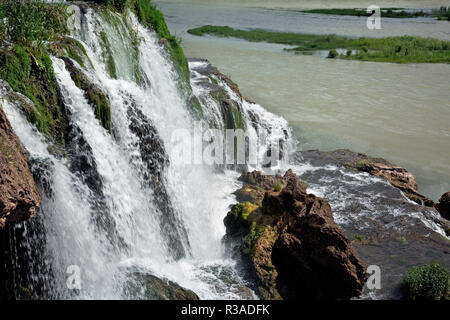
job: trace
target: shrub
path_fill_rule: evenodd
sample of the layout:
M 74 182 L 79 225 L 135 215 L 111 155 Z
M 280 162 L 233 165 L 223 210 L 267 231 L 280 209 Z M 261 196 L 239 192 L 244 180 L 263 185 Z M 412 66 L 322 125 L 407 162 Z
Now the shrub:
M 347 50 L 346 52 L 346 56 L 349 57 L 352 55 L 352 50 Z
M 368 47 L 366 46 L 362 46 L 361 49 L 363 52 L 367 53 L 368 51 Z
M 274 190 L 277 192 L 280 192 L 282 189 L 282 184 L 281 182 L 277 182 L 274 186 Z
M 449 275 L 445 265 L 432 262 L 432 263 L 422 266 L 414 267 L 411 269 L 404 275 L 402 285 L 402 291 L 405 299 L 410 300 L 433 300 L 446 299 L 448 294 Z
M 331 49 L 328 54 L 328 58 L 334 58 L 338 56 L 338 54 L 336 50 L 337 49 Z

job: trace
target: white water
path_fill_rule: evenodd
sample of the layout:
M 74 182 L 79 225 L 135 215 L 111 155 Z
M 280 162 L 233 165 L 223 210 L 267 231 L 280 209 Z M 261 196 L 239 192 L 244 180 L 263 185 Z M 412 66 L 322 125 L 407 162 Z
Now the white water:
M 52 197 L 43 195 L 41 215 L 46 231 L 46 254 L 53 270 L 56 284 L 52 296 L 64 298 L 97 299 L 116 299 L 127 298 L 123 292 L 128 270 L 137 269 L 174 281 L 198 294 L 203 299 L 241 299 L 239 288 L 244 283 L 234 270 L 235 262 L 225 256 L 221 240 L 225 232 L 223 220 L 231 204 L 236 202 L 232 193 L 238 186 L 236 171 L 217 172 L 213 166 L 171 164 L 164 171 L 166 187 L 177 219 L 176 228 L 186 230 L 188 241 L 181 240 L 187 256 L 175 262 L 170 252 L 158 220 L 164 213 L 154 203 L 154 194 L 143 178 L 145 168 L 140 157 L 137 138 L 129 129 L 130 121 L 127 116 L 128 106 L 133 105 L 150 120 L 158 132 L 170 161 L 171 151 L 178 146 L 171 143 L 171 133 L 178 128 L 192 129 L 194 120 L 177 88 L 176 75 L 155 33 L 142 27 L 131 13 L 125 18 L 111 14 L 107 19 L 90 10 L 84 17 L 82 27 L 74 36 L 84 45 L 91 63 L 86 63 L 88 78 L 106 92 L 111 102 L 113 135 L 102 127 L 82 91 L 73 82 L 63 60 L 53 57 L 53 65 L 65 104 L 71 114 L 70 121 L 79 128 L 90 147 L 101 180 L 107 211 L 114 223 L 114 231 L 124 244 L 113 242 L 95 223 L 93 218 L 97 213 L 90 205 L 97 197 L 79 178 L 70 172 L 70 163 L 64 159 L 58 159 L 47 151 L 47 143 L 43 137 L 25 118 L 11 102 L 5 102 L 4 107 L 16 133 L 32 159 L 51 162 Z M 74 295 L 66 288 L 67 267 L 77 265 L 81 272 L 81 291 Z M 118 79 L 111 78 L 107 72 L 104 49 L 101 44 L 101 31 L 111 45 Z M 263 118 L 270 115 L 258 106 L 240 100 L 243 109 L 253 108 Z M 203 108 L 220 118 L 212 104 L 206 103 Z M 129 47 L 138 39 L 138 55 L 125 54 L 136 49 Z M 145 80 L 136 84 L 136 65 Z M 286 126 L 283 119 L 276 126 Z M 266 123 L 277 118 L 273 115 Z
M 225 231 L 223 219 L 235 200 L 231 193 L 240 185 L 237 181 L 238 173 L 233 171 L 218 172 L 212 166 L 171 164 L 164 173 L 168 192 L 178 220 L 178 227 L 187 229 L 188 241 L 183 241 L 184 248 L 188 253 L 185 258 L 174 262 L 159 224 L 159 217 L 164 214 L 154 204 L 154 195 L 143 179 L 144 168 L 137 146 L 137 137 L 130 132 L 127 108 L 133 103 L 155 126 L 169 157 L 177 146 L 171 143 L 171 133 L 178 128 L 192 129 L 194 122 L 176 86 L 176 76 L 155 34 L 139 25 L 132 15 L 125 19 L 114 17 L 116 28 L 90 10 L 86 16 L 79 34 L 74 35 L 85 47 L 93 66 L 85 74 L 107 93 L 111 103 L 114 136 L 107 132 L 95 117 L 93 109 L 86 100 L 83 93 L 72 81 L 63 61 L 57 58 L 52 58 L 55 71 L 66 105 L 71 112 L 71 121 L 78 126 L 91 148 L 103 186 L 102 190 L 109 213 L 115 223 L 115 230 L 127 246 L 111 242 L 92 220 L 95 213 L 89 203 L 96 197 L 83 182 L 69 171 L 70 163 L 49 153 L 47 143 L 40 133 L 28 123 L 13 102 L 3 101 L 3 107 L 16 133 L 32 159 L 51 162 L 52 197 L 43 194 L 41 216 L 46 229 L 46 251 L 55 274 L 54 297 L 89 299 L 116 299 L 129 298 L 122 293 L 128 269 L 135 268 L 166 278 L 194 291 L 203 299 L 241 299 L 239 288 L 243 282 L 234 270 L 235 262 L 225 256 L 221 241 Z M 257 130 L 271 130 L 266 144 L 284 138 L 284 129 L 292 136 L 285 120 L 268 112 L 258 105 L 244 100 L 233 92 L 225 83 L 221 82 L 231 98 L 237 102 L 243 111 L 247 129 L 257 134 L 248 113 L 258 114 Z M 342 202 L 350 201 L 352 196 L 322 185 L 312 185 L 312 193 L 329 196 L 338 223 L 344 224 L 348 222 L 339 210 Z M 99 34 L 103 30 L 110 43 L 119 79 L 112 79 L 107 73 Z M 82 278 L 81 292 L 73 296 L 66 288 L 67 268 L 72 265 L 79 266 Z M 218 105 L 210 98 L 203 101 L 205 116 L 223 121 Z M 366 186 L 373 180 L 363 174 L 356 174 L 351 177 L 353 186 L 359 181 Z M 137 56 L 127 55 L 134 36 L 140 39 Z M 298 175 L 311 170 L 325 169 L 299 165 L 294 168 Z M 147 80 L 137 85 L 135 74 L 136 65 Z M 205 94 L 197 83 L 192 81 L 194 93 L 199 96 Z M 285 145 L 288 150 L 295 150 L 295 145 L 289 138 Z M 284 162 L 279 169 L 286 170 L 289 166 Z M 434 225 L 428 226 L 438 232 L 443 232 Z M 428 221 L 420 216 L 424 225 Z M 129 34 L 130 30 L 135 30 L 135 34 Z M 49 275 L 35 275 L 40 278 Z

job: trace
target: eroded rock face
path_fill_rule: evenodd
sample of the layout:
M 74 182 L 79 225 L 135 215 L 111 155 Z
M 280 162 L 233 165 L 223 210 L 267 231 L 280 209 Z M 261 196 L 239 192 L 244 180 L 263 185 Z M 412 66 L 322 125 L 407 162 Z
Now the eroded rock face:
M 450 220 L 450 191 L 449 191 L 445 193 L 440 197 L 439 202 L 436 206 L 436 208 L 440 213 L 442 217 L 448 220 Z
M 334 221 L 330 206 L 326 201 L 306 192 L 306 185 L 299 180 L 290 169 L 284 176 L 265 176 L 258 172 L 244 172 L 240 179 L 246 183 L 242 189 L 250 201 L 239 203 L 225 218 L 227 230 L 225 241 L 245 236 L 240 248 L 240 253 L 247 257 L 251 271 L 257 280 L 257 292 L 263 299 L 346 299 L 360 295 L 367 277 L 365 272 L 366 266 L 359 260 L 343 232 Z M 262 198 L 259 196 L 262 189 L 266 190 Z
M 26 157 L 22 148 L 3 110 L 0 107 L 0 228 L 4 227 L 5 223 L 15 223 L 20 222 L 34 216 L 39 208 L 41 201 L 41 196 L 30 171 Z

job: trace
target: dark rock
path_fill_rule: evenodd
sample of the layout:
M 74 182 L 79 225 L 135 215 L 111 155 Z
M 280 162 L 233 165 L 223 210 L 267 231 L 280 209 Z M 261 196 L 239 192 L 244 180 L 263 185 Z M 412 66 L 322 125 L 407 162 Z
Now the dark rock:
M 86 75 L 76 66 L 70 58 L 64 57 L 60 57 L 65 63 L 65 65 L 70 74 L 72 79 L 77 87 L 78 87 L 84 91 L 84 95 L 88 102 L 94 109 L 96 117 L 99 120 L 103 127 L 109 131 L 111 131 L 111 117 L 110 102 L 108 97 L 106 93 L 98 86 L 90 81 Z
M 129 274 L 129 279 L 125 285 L 124 292 L 126 296 L 132 299 L 147 300 L 199 300 L 199 297 L 192 291 L 182 287 L 176 283 L 166 279 L 162 279 L 148 273 L 144 273 L 136 271 Z
M 23 221 L 34 216 L 39 208 L 41 201 L 41 196 L 31 173 L 24 151 L 5 114 L 0 107 L 0 228 L 4 227 L 5 223 L 15 223 Z
M 440 213 L 442 217 L 448 220 L 450 220 L 450 191 L 449 191 L 445 193 L 440 197 L 439 202 L 436 206 L 436 208 Z
M 306 187 L 290 169 L 284 176 L 265 176 L 258 172 L 244 172 L 240 180 L 248 183 L 241 189 L 248 189 L 247 193 L 252 193 L 250 201 L 241 203 L 234 207 L 225 219 L 227 234 L 224 241 L 229 243 L 233 241 L 239 244 L 240 238 L 239 254 L 243 255 L 242 262 L 248 262 L 250 278 L 256 279 L 256 290 L 262 299 L 346 299 L 360 295 L 367 277 L 364 264 L 359 260 L 343 232 L 334 221 L 330 206 L 326 201 L 306 192 Z M 263 198 L 258 197 L 264 189 Z
M 135 135 L 138 141 L 135 146 L 140 151 L 140 156 L 138 162 L 142 161 L 147 170 L 142 173 L 143 177 L 147 184 L 154 192 L 154 202 L 161 213 L 159 220 L 163 234 L 167 241 L 169 251 L 176 261 L 186 256 L 187 250 L 182 243 L 186 243 L 189 248 L 189 240 L 186 231 L 177 214 L 171 202 L 166 186 L 166 182 L 164 176 L 164 172 L 169 164 L 169 160 L 162 140 L 153 124 L 135 104 L 130 98 L 130 102 L 126 102 L 128 105 L 127 116 L 130 122 L 129 127 L 130 131 Z
M 427 264 L 433 261 L 438 261 L 450 266 L 449 244 L 450 228 L 450 221 L 445 219 L 432 207 L 424 206 L 412 201 L 405 200 L 405 193 L 401 190 L 383 179 L 375 179 L 365 174 L 361 174 L 350 167 L 346 167 L 344 163 L 352 162 L 359 154 L 346 150 L 340 150 L 329 152 L 312 150 L 303 152 L 298 152 L 290 156 L 291 163 L 298 169 L 297 173 L 301 179 L 307 181 L 311 188 L 322 195 L 332 208 L 334 219 L 352 242 L 353 247 L 360 259 L 368 265 L 378 265 L 382 271 L 381 289 L 370 289 L 365 286 L 362 297 L 366 298 L 387 299 L 401 299 L 401 293 L 400 289 L 403 274 L 409 269 L 419 264 Z

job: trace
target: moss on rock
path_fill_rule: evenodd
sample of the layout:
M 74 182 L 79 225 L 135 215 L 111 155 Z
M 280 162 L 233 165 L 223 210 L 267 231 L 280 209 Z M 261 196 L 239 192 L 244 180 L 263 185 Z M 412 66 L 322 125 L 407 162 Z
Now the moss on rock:
M 62 36 L 58 41 L 53 42 L 48 45 L 48 48 L 52 55 L 60 57 L 64 57 L 65 56 L 70 58 L 76 61 L 81 67 L 85 68 L 87 63 L 92 67 L 92 63 L 89 58 L 87 54 L 85 49 L 81 43 L 75 39 L 66 36 Z
M 101 88 L 89 81 L 89 80 L 80 69 L 78 69 L 75 65 L 70 59 L 66 58 L 61 58 L 64 60 L 66 67 L 70 74 L 72 79 L 77 87 L 78 87 L 84 91 L 84 95 L 95 111 L 96 118 L 100 121 L 101 124 L 106 130 L 111 131 L 111 108 L 109 99 L 105 92 Z
M 58 88 L 51 60 L 48 54 L 43 49 L 29 48 L 28 49 L 18 44 L 9 49 L 0 49 L 0 78 L 8 82 L 12 89 L 28 97 L 34 104 L 36 108 L 26 110 L 28 120 L 36 125 L 42 133 L 56 142 L 62 143 L 64 134 L 64 124 L 61 111 L 63 107 L 58 92 Z

